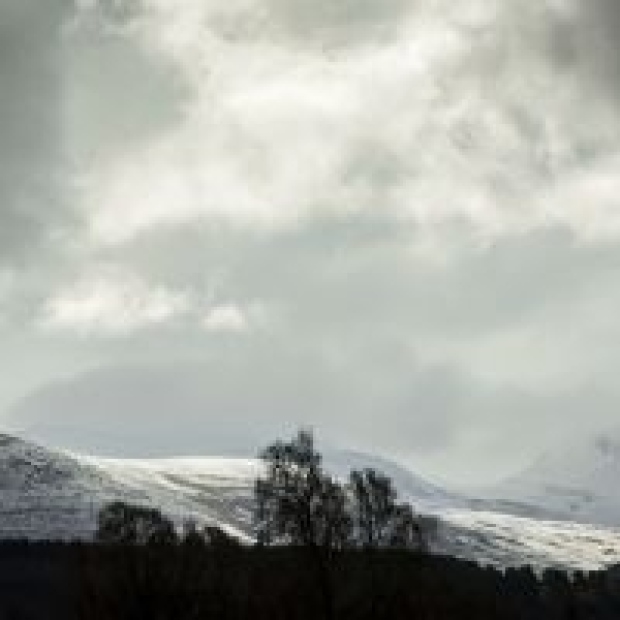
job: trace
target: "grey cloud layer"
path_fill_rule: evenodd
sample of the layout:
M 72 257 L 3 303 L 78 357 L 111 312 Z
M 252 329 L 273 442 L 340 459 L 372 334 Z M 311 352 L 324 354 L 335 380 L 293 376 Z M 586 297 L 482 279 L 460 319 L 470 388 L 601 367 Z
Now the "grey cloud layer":
M 171 287 L 219 281 L 214 294 L 220 301 L 233 300 L 243 307 L 260 297 L 276 315 L 268 326 L 243 334 L 199 335 L 191 325 L 111 342 L 82 342 L 82 356 L 114 365 L 121 359 L 134 365 L 85 375 L 38 393 L 12 411 L 12 423 L 40 437 L 69 442 L 73 447 L 120 454 L 124 451 L 163 453 L 251 449 L 255 444 L 298 423 L 312 424 L 334 442 L 399 454 L 411 463 L 456 479 L 464 476 L 463 461 L 472 479 L 515 467 L 557 437 L 559 421 L 572 420 L 561 431 L 564 436 L 614 424 L 617 394 L 613 369 L 617 367 L 615 318 L 620 301 L 614 286 L 620 255 L 615 246 L 577 247 L 566 231 L 524 238 L 484 252 L 475 248 L 457 264 L 428 266 L 377 224 L 364 230 L 358 219 L 340 227 L 318 225 L 313 234 L 256 239 L 183 230 L 174 243 L 170 236 L 144 241 L 138 256 L 126 256 L 145 276 Z M 161 360 L 160 368 L 143 367 L 147 358 Z M 116 441 L 120 432 L 126 436 L 121 448 Z
M 618 84 L 620 77 L 620 68 L 618 34 L 620 30 L 620 6 L 613 0 L 595 0 L 591 2 L 574 2 L 577 18 L 576 22 L 562 22 L 558 24 L 557 36 L 554 40 L 558 58 L 567 65 L 575 64 L 592 73 L 593 78 L 601 80 L 599 85 L 619 95 Z
M 617 138 L 620 131 L 615 99 L 602 81 L 584 91 L 604 59 L 595 53 L 593 30 L 607 22 L 603 4 L 562 11 L 544 4 L 533 7 L 502 6 L 470 0 L 457 8 L 446 2 L 358 6 L 353 20 L 348 3 L 332 10 L 320 5 L 239 2 L 222 11 L 212 2 L 190 2 L 188 11 L 165 11 L 153 0 L 142 18 L 134 16 L 141 43 L 159 47 L 194 86 L 194 101 L 183 123 L 143 149 L 128 149 L 121 161 L 95 171 L 84 197 L 92 212 L 92 229 L 105 241 L 125 240 L 151 225 L 206 217 L 279 224 L 325 211 L 381 209 L 440 230 L 453 220 L 469 222 L 474 234 L 492 238 L 522 228 L 559 224 L 594 234 L 606 233 L 615 193 L 614 174 Z M 315 32 L 305 21 L 311 15 L 320 34 L 338 30 L 346 43 L 333 55 L 301 34 Z M 265 27 L 239 38 L 228 39 L 219 22 L 226 14 L 239 28 L 264 12 Z M 376 25 L 386 21 L 394 27 L 391 38 L 377 40 L 368 32 L 358 47 L 358 24 Z M 272 37 L 270 28 L 283 20 L 299 26 L 300 36 L 292 43 Z M 563 53 L 557 42 L 567 42 L 573 51 Z M 593 222 L 584 226 L 588 214 Z
M 33 1 L 0 8 L 0 126 L 7 137 L 0 147 L 0 258 L 14 273 L 0 291 L 3 313 L 23 338 L 23 355 L 64 358 L 49 379 L 81 369 L 104 368 L 44 389 L 45 371 L 34 372 L 32 396 L 13 409 L 12 423 L 55 441 L 118 452 L 119 436 L 140 451 L 235 449 L 296 422 L 314 423 L 335 440 L 394 453 L 446 475 L 466 477 L 461 462 L 471 460 L 472 477 L 515 465 L 556 432 L 558 420 L 569 417 L 577 431 L 611 422 L 619 394 L 615 386 L 618 295 L 615 283 L 620 266 L 617 168 L 620 163 L 617 34 L 620 10 L 612 0 L 558 0 L 526 6 L 496 2 L 269 0 L 88 2 L 76 9 L 51 1 L 44 10 Z M 165 447 L 180 419 L 177 440 Z
M 67 25 L 63 43 L 65 59 L 61 69 L 64 75 L 65 134 L 73 165 L 81 172 L 88 172 L 91 167 L 114 157 L 137 142 L 141 143 L 180 120 L 187 95 L 184 79 L 169 62 L 155 51 L 139 45 L 122 26 L 128 18 L 121 3 L 111 4 L 120 15 L 113 14 L 122 25 L 114 28 L 98 15 L 90 15 Z

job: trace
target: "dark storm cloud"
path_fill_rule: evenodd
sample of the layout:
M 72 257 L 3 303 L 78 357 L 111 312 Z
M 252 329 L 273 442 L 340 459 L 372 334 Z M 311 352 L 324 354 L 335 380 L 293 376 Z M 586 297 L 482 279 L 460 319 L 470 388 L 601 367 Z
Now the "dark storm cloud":
M 602 94 L 609 92 L 620 98 L 620 4 L 615 0 L 577 0 L 569 4 L 570 9 L 552 24 L 551 49 L 561 68 L 580 72 L 582 77 L 587 80 L 588 76 L 594 80 L 595 86 L 600 89 Z

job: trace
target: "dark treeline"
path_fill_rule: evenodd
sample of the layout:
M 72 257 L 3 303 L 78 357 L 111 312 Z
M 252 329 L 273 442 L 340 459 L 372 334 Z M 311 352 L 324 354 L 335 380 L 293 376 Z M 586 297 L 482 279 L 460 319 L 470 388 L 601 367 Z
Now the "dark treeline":
M 142 545 L 81 545 L 0 543 L 0 619 L 5 620 L 183 620 L 199 619 L 240 620 L 316 620 L 325 617 L 320 583 L 304 548 L 240 546 L 225 538 L 207 543 L 193 536 L 179 542 Z M 538 577 L 530 568 L 501 571 L 460 560 L 409 551 L 357 549 L 340 551 L 331 558 L 330 575 L 333 587 L 334 617 L 341 619 L 461 619 L 591 620 L 620 618 L 620 579 L 617 568 L 604 572 L 568 574 L 550 569 Z

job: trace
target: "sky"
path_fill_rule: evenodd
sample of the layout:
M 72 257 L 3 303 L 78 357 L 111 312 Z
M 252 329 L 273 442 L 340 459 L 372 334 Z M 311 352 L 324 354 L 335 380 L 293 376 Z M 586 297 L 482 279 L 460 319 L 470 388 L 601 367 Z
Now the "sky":
M 533 3 L 473 0 L 49 0 L 0 0 L 0 428 L 73 450 L 122 456 L 245 453 L 302 425 L 312 427 L 326 443 L 390 456 L 431 478 L 456 485 L 487 483 L 517 471 L 549 446 L 616 426 L 620 401 L 620 73 L 620 4 L 615 0 L 543 0 Z

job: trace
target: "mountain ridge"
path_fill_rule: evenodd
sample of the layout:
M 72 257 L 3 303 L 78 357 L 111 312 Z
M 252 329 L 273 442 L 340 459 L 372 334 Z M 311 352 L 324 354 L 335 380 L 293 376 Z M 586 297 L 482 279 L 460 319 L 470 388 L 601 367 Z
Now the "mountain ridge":
M 119 500 L 158 508 L 180 525 L 187 519 L 218 526 L 241 540 L 252 541 L 253 481 L 261 469 L 257 459 L 205 457 L 154 459 L 114 459 L 79 455 L 57 449 L 53 450 L 4 434 L 0 439 L 0 538 L 87 540 L 93 537 L 98 509 L 108 501 Z M 400 495 L 420 513 L 437 516 L 440 521 L 439 533 L 432 543 L 432 551 L 502 567 L 529 564 L 542 569 L 548 567 L 595 569 L 620 561 L 620 532 L 611 528 L 551 519 L 545 514 L 528 514 L 527 504 L 520 505 L 523 514 L 511 514 L 499 501 L 464 497 L 439 488 L 388 460 L 358 453 L 327 451 L 325 465 L 340 477 L 352 467 L 377 467 L 393 478 Z

